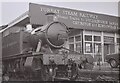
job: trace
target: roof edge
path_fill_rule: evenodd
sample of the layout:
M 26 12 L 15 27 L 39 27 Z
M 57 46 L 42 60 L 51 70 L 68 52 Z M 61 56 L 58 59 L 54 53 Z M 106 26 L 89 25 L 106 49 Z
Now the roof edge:
M 21 15 L 6 25 L 9 25 L 5 28 L 1 30 L 0 29 L 0 33 L 4 32 L 6 30 L 12 26 L 13 26 L 17 23 L 28 17 L 29 17 L 29 11 L 27 11 Z

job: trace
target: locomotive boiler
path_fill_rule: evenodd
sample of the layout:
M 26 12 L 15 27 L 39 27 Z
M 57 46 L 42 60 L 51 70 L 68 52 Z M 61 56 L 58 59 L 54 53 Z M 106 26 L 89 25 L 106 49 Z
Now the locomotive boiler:
M 53 80 L 56 78 L 61 78 L 74 79 L 77 77 L 78 73 L 78 67 L 81 68 L 82 68 L 82 64 L 84 63 L 92 69 L 93 65 L 93 59 L 90 55 L 88 56 L 81 54 L 81 55 L 78 53 L 68 53 L 69 49 L 64 48 L 64 45 L 68 37 L 69 32 L 68 28 L 65 24 L 58 21 L 52 21 L 41 27 L 39 27 L 35 29 L 33 29 L 31 33 L 21 30 L 21 31 L 14 33 L 12 33 L 4 37 L 3 38 L 3 49 L 2 47 L 3 55 L 3 80 L 8 80 L 8 76 L 10 79 L 11 77 L 22 78 L 26 80 L 40 80 L 44 81 Z
M 67 38 L 68 38 L 68 30 L 67 26 L 63 23 L 59 22 L 53 22 L 51 23 L 46 25 L 42 27 L 40 27 L 36 29 L 31 32 L 32 35 L 30 39 L 29 39 L 32 46 L 33 44 L 33 47 L 37 47 L 35 45 L 40 41 L 42 45 L 42 46 L 47 45 L 51 47 L 49 48 L 59 49 L 63 47 Z M 34 41 L 37 41 L 33 43 L 33 42 L 34 37 L 32 40 L 32 36 L 36 36 L 37 37 Z

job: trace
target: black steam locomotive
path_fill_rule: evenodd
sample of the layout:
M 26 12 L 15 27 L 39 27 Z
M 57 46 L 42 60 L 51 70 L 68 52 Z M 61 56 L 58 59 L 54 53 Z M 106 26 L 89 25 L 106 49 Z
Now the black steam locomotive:
M 57 21 L 53 21 L 41 27 L 39 27 L 35 29 L 30 33 L 27 32 L 23 30 L 20 31 L 15 33 L 12 33 L 4 37 L 3 38 L 3 50 L 2 48 L 3 54 L 3 80 L 10 80 L 10 78 L 21 78 L 27 80 L 39 80 L 46 81 L 50 80 L 51 81 L 55 79 L 56 78 L 64 78 L 71 79 L 71 80 L 76 78 L 78 74 L 78 68 L 82 68 L 82 64 L 89 66 L 92 68 L 93 67 L 93 63 L 92 60 L 89 60 L 93 57 L 89 56 L 81 55 L 78 53 L 69 53 L 70 50 L 65 48 L 64 47 L 65 41 L 67 40 L 69 31 L 66 25 L 63 23 Z

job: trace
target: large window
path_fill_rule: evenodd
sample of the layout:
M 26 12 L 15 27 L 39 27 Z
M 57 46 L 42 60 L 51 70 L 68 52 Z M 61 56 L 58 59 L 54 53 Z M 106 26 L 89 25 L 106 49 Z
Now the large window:
M 101 36 L 91 35 L 86 35 L 84 36 L 85 38 L 85 53 L 98 53 L 99 52 L 100 54 L 101 50 Z
M 81 36 L 79 35 L 80 36 L 75 36 L 75 41 L 78 42 L 76 41 L 81 41 Z
M 115 39 L 117 40 L 116 51 L 116 53 L 119 53 L 120 51 L 120 38 Z
M 76 51 L 80 53 L 82 52 L 81 39 L 81 35 L 76 35 L 74 36 L 69 38 L 69 49 L 75 51 Z
M 88 53 L 92 53 L 92 43 L 86 42 L 85 45 L 85 52 Z
M 104 42 L 107 43 L 114 43 L 114 37 L 104 36 Z
M 101 41 L 101 37 L 99 36 L 94 36 L 94 41 Z
M 82 51 L 81 47 L 82 49 L 81 42 L 81 35 L 77 35 L 79 36 L 75 36 L 75 48 L 76 46 L 75 51 L 76 51 L 80 53 L 82 52 Z
M 81 47 L 82 49 L 81 43 L 76 43 L 76 51 L 80 53 L 82 52 L 82 50 Z
M 110 54 L 115 52 L 115 46 L 116 45 L 112 44 L 110 46 Z
M 74 51 L 74 44 L 69 44 L 69 49 Z
M 85 35 L 85 41 L 92 41 L 92 35 Z
M 101 43 L 94 43 L 94 53 L 101 53 Z
M 70 40 L 68 41 L 73 43 L 74 41 L 74 37 L 70 37 L 69 39 Z
M 104 36 L 104 43 L 105 45 L 103 46 L 107 46 L 103 49 L 106 50 L 108 51 L 106 52 L 104 52 L 110 54 L 115 52 L 115 46 L 114 37 L 106 36 Z
M 92 35 L 85 35 L 85 53 L 92 53 Z
M 120 44 L 120 38 L 117 38 L 117 44 Z

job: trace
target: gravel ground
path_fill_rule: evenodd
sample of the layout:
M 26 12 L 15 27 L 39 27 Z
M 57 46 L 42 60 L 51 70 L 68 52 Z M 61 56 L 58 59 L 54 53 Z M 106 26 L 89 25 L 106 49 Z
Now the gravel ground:
M 107 63 L 103 63 L 105 64 L 101 64 L 100 66 L 95 64 L 93 70 L 97 70 L 106 71 L 119 71 L 119 68 L 111 68 L 111 66 Z
M 79 70 L 79 74 L 78 79 L 74 80 L 77 81 L 119 81 L 119 68 L 111 68 L 109 64 L 107 63 L 105 63 L 99 66 L 95 64 L 94 68 L 92 69 L 94 70 L 81 69 Z M 2 73 L 2 69 L 0 69 L 0 76 Z M 0 79 L 1 81 L 1 77 Z M 16 81 L 18 81 L 17 79 Z M 15 82 L 15 79 L 14 80 Z
M 98 81 L 119 81 L 119 68 L 111 68 L 109 64 L 107 63 L 103 63 L 105 64 L 102 64 L 99 66 L 95 64 L 93 69 L 91 70 L 83 69 L 79 70 L 79 76 L 77 80 L 78 81 L 90 81 L 88 80 L 93 81 L 91 80 L 95 81 L 97 80 Z

